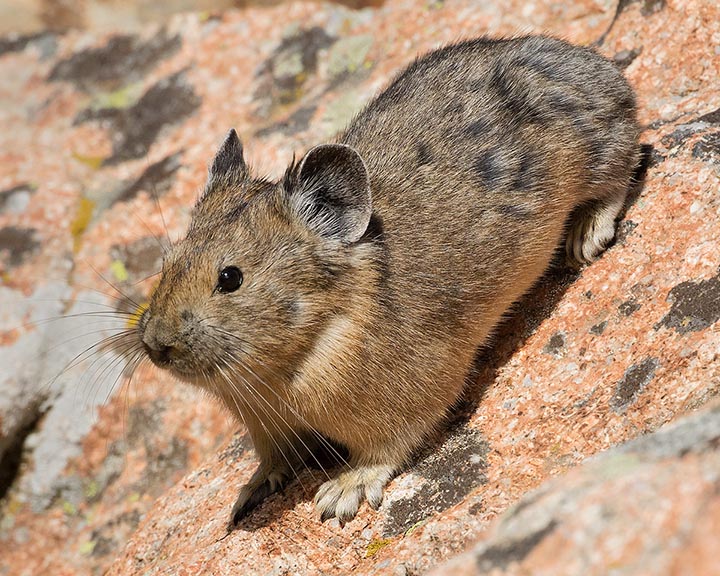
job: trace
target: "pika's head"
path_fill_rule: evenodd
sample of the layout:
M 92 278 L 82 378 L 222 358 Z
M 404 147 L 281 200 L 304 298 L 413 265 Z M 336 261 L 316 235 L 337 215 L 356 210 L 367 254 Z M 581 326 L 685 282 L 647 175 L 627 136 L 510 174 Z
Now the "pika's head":
M 291 374 L 331 317 L 341 315 L 371 274 L 374 237 L 368 230 L 372 212 L 369 177 L 363 160 L 353 148 L 336 144 L 313 147 L 298 164 L 294 161 L 278 183 L 252 177 L 245 163 L 241 143 L 234 129 L 230 131 L 213 161 L 204 191 L 195 207 L 186 237 L 173 246 L 163 263 L 161 279 L 138 325 L 138 336 L 148 357 L 159 367 L 166 368 L 184 380 L 207 387 L 219 381 L 235 381 L 238 374 L 246 379 L 261 373 L 265 378 Z

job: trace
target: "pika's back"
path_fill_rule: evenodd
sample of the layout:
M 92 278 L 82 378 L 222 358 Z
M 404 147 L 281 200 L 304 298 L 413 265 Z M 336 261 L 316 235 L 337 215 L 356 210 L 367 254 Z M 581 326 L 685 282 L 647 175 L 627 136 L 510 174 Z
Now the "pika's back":
M 525 283 L 518 273 L 540 274 L 561 238 L 568 215 L 578 206 L 625 192 L 637 159 L 637 126 L 634 94 L 616 66 L 593 50 L 548 37 L 536 36 L 496 40 L 480 38 L 443 48 L 415 61 L 358 115 L 339 140 L 360 152 L 370 174 L 374 210 L 385 226 L 387 255 L 394 278 L 388 282 L 390 292 L 452 303 L 457 299 L 457 313 L 479 314 L 477 309 L 464 304 L 496 297 L 496 284 L 487 277 L 503 277 L 502 284 Z M 432 290 L 422 280 L 423 274 L 433 276 Z
M 474 163 L 480 184 L 495 190 L 516 187 L 538 187 L 542 182 L 532 182 L 531 174 L 514 182 L 506 177 L 521 167 L 513 165 L 519 155 L 528 165 L 550 159 L 542 155 L 569 147 L 571 164 L 585 171 L 587 183 L 602 182 L 634 160 L 632 149 L 637 135 L 634 94 L 618 69 L 613 63 L 589 48 L 575 46 L 554 38 L 531 36 L 511 39 L 477 39 L 446 47 L 417 60 L 400 74 L 353 122 L 341 139 L 361 153 L 370 171 L 380 177 L 407 177 L 425 165 L 472 170 Z M 491 151 L 479 165 L 477 153 L 484 150 Z

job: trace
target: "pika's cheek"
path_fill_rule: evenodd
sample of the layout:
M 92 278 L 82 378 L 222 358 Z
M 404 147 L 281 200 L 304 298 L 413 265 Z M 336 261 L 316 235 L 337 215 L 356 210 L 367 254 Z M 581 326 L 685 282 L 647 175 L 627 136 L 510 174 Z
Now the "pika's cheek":
M 286 308 L 289 320 L 294 326 L 299 327 L 305 326 L 312 322 L 313 316 L 311 307 L 307 301 L 301 297 L 296 297 L 288 302 Z

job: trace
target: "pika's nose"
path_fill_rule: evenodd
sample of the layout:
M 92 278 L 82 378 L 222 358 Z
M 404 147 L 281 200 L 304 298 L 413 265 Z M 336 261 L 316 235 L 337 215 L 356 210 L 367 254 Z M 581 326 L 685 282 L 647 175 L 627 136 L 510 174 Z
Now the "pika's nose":
M 144 349 L 152 361 L 159 366 L 167 366 L 170 361 L 171 353 L 173 349 L 167 329 L 157 318 L 151 318 L 146 325 L 141 339 Z

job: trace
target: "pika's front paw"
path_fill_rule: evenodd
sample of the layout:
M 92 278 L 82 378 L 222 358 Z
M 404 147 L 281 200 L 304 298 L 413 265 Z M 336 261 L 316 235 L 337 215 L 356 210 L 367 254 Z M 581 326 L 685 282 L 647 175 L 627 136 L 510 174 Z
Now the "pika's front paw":
M 356 515 L 362 501 L 366 499 L 372 508 L 378 510 L 383 498 L 383 489 L 393 475 L 394 469 L 389 466 L 368 466 L 358 468 L 341 473 L 338 477 L 321 485 L 315 497 L 316 508 L 321 512 L 321 522 L 336 516 L 342 524 L 351 520 Z
M 268 472 L 259 468 L 248 483 L 242 487 L 236 502 L 233 507 L 229 523 L 227 529 L 231 531 L 236 528 L 239 522 L 244 518 L 266 498 L 281 489 L 287 481 L 287 475 L 284 471 L 278 470 L 272 470 Z

